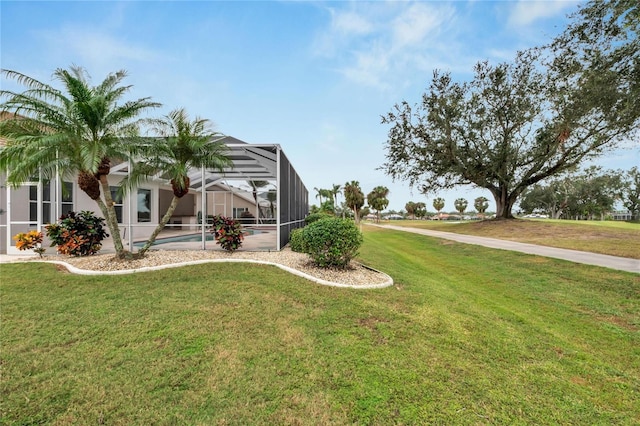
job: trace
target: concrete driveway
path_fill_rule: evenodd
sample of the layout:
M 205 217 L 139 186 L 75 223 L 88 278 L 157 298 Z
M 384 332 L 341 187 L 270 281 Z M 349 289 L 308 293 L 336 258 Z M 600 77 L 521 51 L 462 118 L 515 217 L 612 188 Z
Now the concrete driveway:
M 640 273 L 640 260 L 566 249 L 557 248 L 490 238 L 437 231 L 389 225 L 383 225 L 366 223 L 366 225 L 373 226 L 400 231 L 413 233 L 465 243 L 483 246 L 491 248 L 514 251 L 535 255 L 591 265 L 599 266 L 617 270 L 635 273 Z

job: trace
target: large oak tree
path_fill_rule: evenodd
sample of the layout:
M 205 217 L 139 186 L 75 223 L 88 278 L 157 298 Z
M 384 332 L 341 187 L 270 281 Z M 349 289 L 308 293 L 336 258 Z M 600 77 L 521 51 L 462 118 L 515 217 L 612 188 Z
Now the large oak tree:
M 497 218 L 511 218 L 513 205 L 526 188 L 545 179 L 574 168 L 589 158 L 595 157 L 636 135 L 640 116 L 640 65 L 638 39 L 638 4 L 629 0 L 616 0 L 607 2 L 592 1 L 572 16 L 572 24 L 548 46 L 519 53 L 513 62 L 494 65 L 484 62 L 477 63 L 472 81 L 456 82 L 448 72 L 435 71 L 429 89 L 414 107 L 404 100 L 381 119 L 383 123 L 391 125 L 386 146 L 386 161 L 381 168 L 394 179 L 405 180 L 425 193 L 429 193 L 463 184 L 470 184 L 490 190 L 496 202 Z

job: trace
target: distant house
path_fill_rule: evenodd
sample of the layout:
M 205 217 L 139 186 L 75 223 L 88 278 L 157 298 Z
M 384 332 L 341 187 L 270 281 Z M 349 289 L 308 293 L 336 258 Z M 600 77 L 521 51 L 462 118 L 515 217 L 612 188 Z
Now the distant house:
M 255 218 L 252 222 L 255 227 L 271 227 L 277 235 L 274 246 L 268 249 L 279 250 L 288 243 L 290 231 L 304 224 L 304 219 L 308 213 L 308 191 L 279 144 L 250 144 L 231 137 L 222 140 L 227 145 L 233 165 L 222 172 L 207 170 L 190 170 L 190 192 L 182 198 L 169 223 L 168 229 L 196 231 L 202 227 L 203 218 L 218 214 L 235 218 Z M 54 179 L 50 181 L 40 181 L 26 182 L 16 188 L 8 187 L 5 173 L 0 172 L 0 253 L 17 254 L 12 235 L 34 229 L 43 230 L 45 225 L 56 221 L 58 217 L 70 211 L 90 210 L 100 214 L 96 204 L 78 186 L 75 180 Z M 150 180 L 124 197 L 117 195 L 118 184 L 128 174 L 129 164 L 125 162 L 112 165 L 109 177 L 123 239 L 131 244 L 136 241 L 146 239 L 157 225 L 172 199 L 172 192 L 170 183 L 160 178 Z M 263 191 L 254 193 L 247 182 L 260 180 L 270 183 Z M 269 190 L 275 193 L 275 197 L 266 195 Z M 7 142 L 0 140 L 0 149 Z
M 623 221 L 628 221 L 633 220 L 633 214 L 628 210 L 617 210 L 612 212 L 611 211 L 611 216 L 612 220 Z
M 383 216 L 383 219 L 388 220 L 400 220 L 404 219 L 404 217 L 400 215 L 396 214 L 391 214 Z

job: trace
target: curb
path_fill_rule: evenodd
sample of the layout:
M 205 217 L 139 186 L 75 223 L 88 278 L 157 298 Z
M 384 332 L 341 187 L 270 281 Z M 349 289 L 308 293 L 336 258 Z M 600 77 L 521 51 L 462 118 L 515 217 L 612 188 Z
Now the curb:
M 100 271 L 81 269 L 62 261 L 49 261 L 31 260 L 30 262 L 36 261 L 37 262 L 55 264 L 65 267 L 69 272 L 80 275 L 94 276 L 101 275 L 121 275 L 132 274 L 180 267 L 210 263 L 220 263 L 225 262 L 238 263 L 242 262 L 275 266 L 283 270 L 321 285 L 342 288 L 365 289 L 375 289 L 384 288 L 394 285 L 393 279 L 387 274 L 367 266 L 361 265 L 367 268 L 381 274 L 385 277 L 385 282 L 378 284 L 355 285 L 333 282 L 317 278 L 296 269 L 280 264 L 273 262 L 248 259 L 206 259 L 149 267 L 145 267 L 134 269 L 111 271 Z M 11 263 L 28 263 L 26 262 L 17 260 Z

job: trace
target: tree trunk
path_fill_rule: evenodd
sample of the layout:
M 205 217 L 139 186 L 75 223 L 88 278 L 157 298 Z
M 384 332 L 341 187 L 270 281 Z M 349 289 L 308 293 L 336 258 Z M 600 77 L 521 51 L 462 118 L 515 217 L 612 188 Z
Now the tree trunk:
M 174 195 L 170 204 L 166 212 L 161 220 L 143 247 L 139 250 L 138 254 L 142 256 L 152 245 L 155 241 L 158 235 L 164 228 L 170 219 L 177 206 L 180 199 Z
M 107 175 L 100 175 L 100 181 L 101 183 L 105 201 L 105 211 L 103 211 L 108 226 L 112 234 L 112 238 L 117 257 L 120 259 L 124 259 L 131 258 L 131 253 L 125 250 L 122 241 L 119 230 L 119 227 L 113 199 L 112 198 Z
M 517 194 L 513 193 L 508 195 L 506 188 L 498 188 L 496 189 L 492 189 L 491 191 L 496 203 L 496 220 L 513 219 L 512 210 L 514 204 L 517 198 Z

